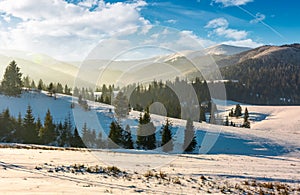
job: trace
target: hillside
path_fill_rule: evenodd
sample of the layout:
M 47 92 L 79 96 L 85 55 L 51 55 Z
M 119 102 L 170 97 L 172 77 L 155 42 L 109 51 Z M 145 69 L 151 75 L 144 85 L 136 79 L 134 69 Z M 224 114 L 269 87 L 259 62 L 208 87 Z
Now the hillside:
M 299 107 L 269 107 L 242 105 L 243 109 L 247 106 L 249 110 L 251 122 L 251 130 L 243 128 L 228 127 L 202 123 L 194 123 L 199 148 L 194 152 L 215 154 L 270 155 L 280 155 L 298 151 L 300 138 L 298 132 L 299 121 L 297 119 L 300 113 Z M 56 123 L 63 122 L 69 114 L 71 117 L 73 126 L 76 126 L 80 132 L 86 122 L 88 127 L 97 131 L 101 131 L 104 139 L 108 136 L 110 123 L 113 119 L 113 114 L 109 110 L 114 108 L 108 105 L 94 102 L 88 102 L 92 110 L 86 111 L 77 104 L 77 99 L 70 96 L 62 95 L 57 94 L 57 98 L 50 97 L 43 93 L 35 93 L 23 93 L 21 98 L 13 98 L 0 95 L 0 110 L 9 109 L 12 116 L 18 117 L 19 111 L 24 118 L 28 104 L 32 107 L 34 118 L 40 117 L 42 121 L 48 108 L 51 112 Z M 181 153 L 184 136 L 183 129 L 184 131 L 186 121 L 179 119 L 171 118 L 173 126 L 172 130 L 175 142 L 173 153 Z M 140 112 L 132 111 L 127 119 L 121 122 L 124 127 L 129 123 L 133 136 L 133 140 L 136 140 L 136 133 Z M 157 132 L 160 132 L 165 119 L 165 117 L 152 114 L 151 117 Z M 228 102 L 216 102 L 220 109 L 227 112 L 220 115 L 228 115 L 229 110 L 235 105 Z M 286 120 L 290 121 L 288 127 L 284 132 L 281 123 Z M 72 100 L 76 103 L 73 109 L 70 107 Z M 157 141 L 160 142 L 161 138 L 157 133 Z M 161 152 L 160 146 L 155 152 Z M 287 114 L 292 113 L 293 118 Z M 294 138 L 289 138 L 292 133 Z M 209 141 L 216 144 L 211 145 Z M 228 106 L 223 107 L 224 103 Z M 276 118 L 277 115 L 281 117 Z
M 292 44 L 294 45 L 272 46 L 263 46 L 255 49 L 231 56 L 229 56 L 216 62 L 221 67 L 220 71 L 224 78 L 230 80 L 238 80 L 240 83 L 230 83 L 226 84 L 228 98 L 233 100 L 256 104 L 300 104 L 300 79 L 300 51 L 299 44 Z
M 204 123 L 194 123 L 198 146 L 195 152 L 201 154 L 181 154 L 181 148 L 183 141 L 183 130 L 187 121 L 171 118 L 174 143 L 173 154 L 164 154 L 160 148 L 151 151 L 130 149 L 87 149 L 65 148 L 20 144 L 0 143 L 1 160 L 0 165 L 1 190 L 12 194 L 27 192 L 40 194 L 48 192 L 70 194 L 77 193 L 92 194 L 96 193 L 133 194 L 137 193 L 154 194 L 185 194 L 228 193 L 232 194 L 255 193 L 277 193 L 284 192 L 297 194 L 300 189 L 299 173 L 298 168 L 300 164 L 299 158 L 300 150 L 299 119 L 300 111 L 299 106 L 255 106 L 242 104 L 243 109 L 248 108 L 251 122 L 251 129 L 221 126 Z M 113 107 L 105 104 L 88 102 L 92 110 L 86 111 L 76 103 L 74 109 L 70 108 L 71 101 L 78 102 L 70 96 L 57 94 L 56 98 L 47 96 L 45 92 L 24 92 L 20 98 L 8 97 L 0 95 L 0 110 L 9 108 L 12 116 L 17 116 L 20 111 L 24 117 L 27 105 L 32 105 L 34 117 L 41 116 L 42 120 L 47 109 L 50 108 L 55 123 L 64 120 L 66 115 L 71 114 L 72 123 L 81 130 L 85 121 L 90 129 L 103 132 L 103 139 L 108 135 L 109 125 L 113 119 L 113 115 L 110 111 Z M 134 141 L 136 139 L 136 131 L 140 112 L 131 111 L 128 118 L 121 121 L 122 125 L 130 124 Z M 220 110 L 220 116 L 227 115 L 230 110 L 238 102 L 214 100 Z M 166 117 L 151 114 L 152 121 L 158 133 Z M 241 119 L 231 119 L 237 122 Z
M 229 45 L 224 44 L 220 44 L 215 46 L 214 46 L 204 49 L 204 53 L 207 55 L 224 55 L 229 56 L 241 53 L 247 51 L 251 50 L 253 48 L 245 47 L 240 47 Z

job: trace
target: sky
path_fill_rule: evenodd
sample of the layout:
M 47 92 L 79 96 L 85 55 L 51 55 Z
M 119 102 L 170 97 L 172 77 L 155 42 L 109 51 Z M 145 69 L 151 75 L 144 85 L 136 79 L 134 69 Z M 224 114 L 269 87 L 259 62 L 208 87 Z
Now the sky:
M 23 0 L 19 1 L 11 0 L 0 0 L 0 49 L 19 50 L 45 54 L 64 61 L 75 61 L 82 60 L 98 45 L 109 39 L 114 40 L 107 43 L 104 51 L 114 51 L 120 49 L 152 44 L 178 51 L 185 50 L 196 50 L 223 43 L 237 46 L 256 47 L 263 45 L 279 45 L 299 42 L 300 28 L 299 21 L 300 17 L 298 11 L 300 7 L 300 1 L 268 0 L 164 0 L 135 0 L 131 1 L 105 0 Z M 167 31 L 178 34 L 169 39 Z M 120 45 L 127 45 L 121 48 Z M 119 39 L 121 33 L 123 37 Z M 191 41 L 186 41 L 188 37 Z

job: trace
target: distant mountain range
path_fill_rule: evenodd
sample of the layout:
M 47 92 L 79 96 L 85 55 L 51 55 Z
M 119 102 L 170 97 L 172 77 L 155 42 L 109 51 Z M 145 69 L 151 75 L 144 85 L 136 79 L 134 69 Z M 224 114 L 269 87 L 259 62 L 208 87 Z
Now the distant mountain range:
M 299 88 L 300 84 L 300 44 L 296 44 L 277 46 L 271 46 L 267 45 L 252 49 L 245 47 L 239 47 L 222 44 L 197 51 L 183 51 L 163 56 L 158 56 L 150 59 L 126 61 L 119 61 L 101 60 L 95 59 L 82 62 L 64 62 L 57 60 L 45 55 L 19 51 L 10 51 L 0 50 L 0 76 L 2 77 L 6 66 L 14 59 L 20 67 L 24 76 L 28 75 L 36 81 L 41 78 L 47 83 L 52 82 L 58 82 L 72 86 L 75 79 L 82 81 L 86 84 L 90 82 L 101 84 L 106 83 L 114 83 L 120 85 L 125 85 L 134 82 L 149 82 L 154 79 L 159 80 L 166 80 L 173 79 L 179 75 L 183 78 L 187 78 L 191 79 L 203 73 L 206 77 L 214 75 L 215 68 L 218 67 L 224 79 L 233 80 L 237 80 L 247 88 L 243 98 L 250 94 L 253 97 L 259 97 L 262 99 L 253 98 L 252 102 L 259 101 L 263 102 L 276 103 L 279 101 L 300 103 L 297 93 L 300 94 Z M 273 96 L 277 101 L 266 100 L 267 96 Z M 271 87 L 277 88 L 272 93 L 266 89 Z M 241 98 L 231 97 L 235 100 L 241 100 Z M 241 88 L 236 90 L 241 91 Z

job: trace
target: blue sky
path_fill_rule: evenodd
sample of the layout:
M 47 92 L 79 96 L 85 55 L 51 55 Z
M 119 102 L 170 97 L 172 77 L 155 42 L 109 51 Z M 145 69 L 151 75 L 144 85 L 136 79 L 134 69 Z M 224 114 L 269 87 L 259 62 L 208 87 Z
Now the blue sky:
M 190 36 L 203 47 L 224 43 L 238 46 L 255 47 L 265 44 L 279 45 L 299 42 L 300 27 L 299 22 L 300 1 L 268 0 L 168 0 L 163 1 L 153 0 L 139 0 L 129 1 L 107 0 L 24 0 L 20 1 L 6 0 L 0 0 L 0 33 L 1 49 L 13 49 L 44 53 L 59 59 L 70 60 L 81 60 L 100 42 L 117 33 L 140 27 L 145 32 L 155 26 L 169 27 L 178 33 L 177 39 L 182 39 L 177 44 L 176 50 L 183 50 L 187 47 L 180 48 L 185 37 Z M 147 36 L 160 41 L 165 46 L 177 40 L 167 40 L 158 39 L 158 34 L 163 34 L 164 28 L 155 28 L 162 31 L 151 31 L 152 35 Z M 120 40 L 114 44 L 117 49 L 118 44 L 126 44 L 124 40 Z M 189 47 L 196 50 L 201 48 L 196 47 Z

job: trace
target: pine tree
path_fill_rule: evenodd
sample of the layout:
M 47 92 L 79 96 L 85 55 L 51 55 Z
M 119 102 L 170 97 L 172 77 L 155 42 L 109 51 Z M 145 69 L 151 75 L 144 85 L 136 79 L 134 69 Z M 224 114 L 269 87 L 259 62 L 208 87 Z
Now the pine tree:
M 123 130 L 122 140 L 123 146 L 127 149 L 134 149 L 132 138 L 131 133 L 130 126 L 128 125 L 126 125 L 126 127 L 124 131 Z
M 40 134 L 39 134 L 43 126 L 41 120 L 39 116 L 37 119 L 37 120 L 35 129 L 36 133 L 38 136 L 38 143 L 43 143 L 41 141 Z
M 154 122 L 151 122 L 146 124 L 142 127 L 145 128 L 147 135 L 146 133 L 145 140 L 145 149 L 152 150 L 156 148 L 156 135 L 155 133 L 156 129 L 153 123 Z
M 8 66 L 5 71 L 3 79 L 1 83 L 1 90 L 5 95 L 10 96 L 19 96 L 21 93 L 23 84 L 21 79 L 22 75 L 22 73 L 20 73 L 20 69 L 17 65 L 15 61 L 12 61 Z
M 61 130 L 62 130 L 60 134 L 61 145 L 64 146 L 70 146 L 70 141 L 72 137 L 72 127 L 71 116 L 69 112 L 68 117 L 66 117 L 63 125 Z
M 55 89 L 56 93 L 61 93 L 62 95 L 63 91 L 63 86 L 59 83 L 57 83 L 56 87 L 56 91 Z
M 42 141 L 45 144 L 49 144 L 55 141 L 56 139 L 55 124 L 54 126 L 52 116 L 51 114 L 49 109 L 48 108 L 44 121 L 44 126 L 41 130 L 40 133 Z
M 36 85 L 34 80 L 33 79 L 30 85 L 31 90 L 32 89 L 36 89 Z
M 229 117 L 234 117 L 234 109 L 232 108 L 229 114 Z
M 122 129 L 118 123 L 114 121 L 112 122 L 111 123 L 110 128 L 110 132 L 108 138 L 110 139 L 109 142 L 109 148 L 119 148 L 120 144 L 122 144 Z
M 41 78 L 38 83 L 38 90 L 40 91 L 44 89 L 44 84 Z
M 119 91 L 114 101 L 115 110 L 115 114 L 118 119 L 126 118 L 126 117 L 128 113 L 128 101 L 126 95 L 121 91 Z
M 143 132 L 142 124 L 143 126 L 143 117 L 141 113 L 140 112 L 139 121 L 139 122 L 137 130 L 137 138 L 136 142 L 137 146 L 139 149 L 142 148 L 145 142 L 144 136 L 142 136 L 146 133 Z
M 248 128 L 250 128 L 250 124 L 249 117 L 248 109 L 246 107 L 244 115 L 244 120 L 243 127 Z
M 73 136 L 72 137 L 71 143 L 71 147 L 75 147 L 84 148 L 86 147 L 81 138 L 76 127 L 75 127 Z
M 67 83 L 64 88 L 64 93 L 67 95 L 71 95 L 71 90 L 68 86 Z
M 194 130 L 193 121 L 190 119 L 188 119 L 186 123 L 185 133 L 184 138 L 183 150 L 188 153 L 191 152 L 193 152 L 197 144 L 196 139 L 194 134 Z
M 13 125 L 11 119 L 10 113 L 8 107 L 7 109 L 3 111 L 0 115 L 0 141 L 8 141 L 7 138 L 7 137 L 11 132 L 12 128 L 13 130 Z
M 165 124 L 163 125 L 162 130 L 162 150 L 165 152 L 169 152 L 173 150 L 173 142 L 171 130 L 171 126 L 172 126 L 169 120 L 170 119 L 167 119 Z
M 23 84 L 25 88 L 30 88 L 30 79 L 28 75 L 25 77 L 23 77 Z
M 89 148 L 92 147 L 92 144 L 90 139 L 91 135 L 90 135 L 91 133 L 87 126 L 87 123 L 85 122 L 82 129 L 82 140 L 83 142 L 86 146 L 87 147 Z
M 16 130 L 14 135 L 15 139 L 17 142 L 21 142 L 22 140 L 22 134 L 23 128 L 22 124 L 23 126 L 23 121 L 22 117 L 21 112 L 19 112 L 16 125 Z M 2 125 L 1 121 L 0 122 Z
M 75 87 L 73 92 L 73 96 L 78 97 L 80 93 L 79 94 L 79 90 L 78 87 Z
M 239 117 L 242 116 L 242 109 L 240 105 L 241 104 L 237 104 L 235 109 L 234 114 L 235 117 Z
M 38 133 L 36 131 L 36 125 L 34 121 L 35 120 L 33 114 L 32 115 L 32 110 L 30 105 L 28 105 L 28 106 L 25 117 L 24 116 L 23 123 L 23 128 L 24 128 L 22 133 L 24 141 L 24 143 L 38 143 Z
M 50 96 L 54 95 L 52 94 L 56 92 L 55 91 L 53 83 L 51 82 L 48 87 L 47 89 L 48 91 L 48 93 Z
M 137 131 L 137 144 L 138 148 L 145 149 L 153 149 L 156 147 L 156 143 L 155 132 L 156 129 L 151 121 L 150 112 L 149 114 L 149 109 L 147 108 L 143 115 L 143 117 L 141 113 L 139 120 L 139 123 Z
M 64 129 L 64 128 L 61 122 L 57 125 L 56 126 L 56 133 L 58 136 L 58 146 L 63 147 L 67 146 L 66 145 L 66 135 Z

